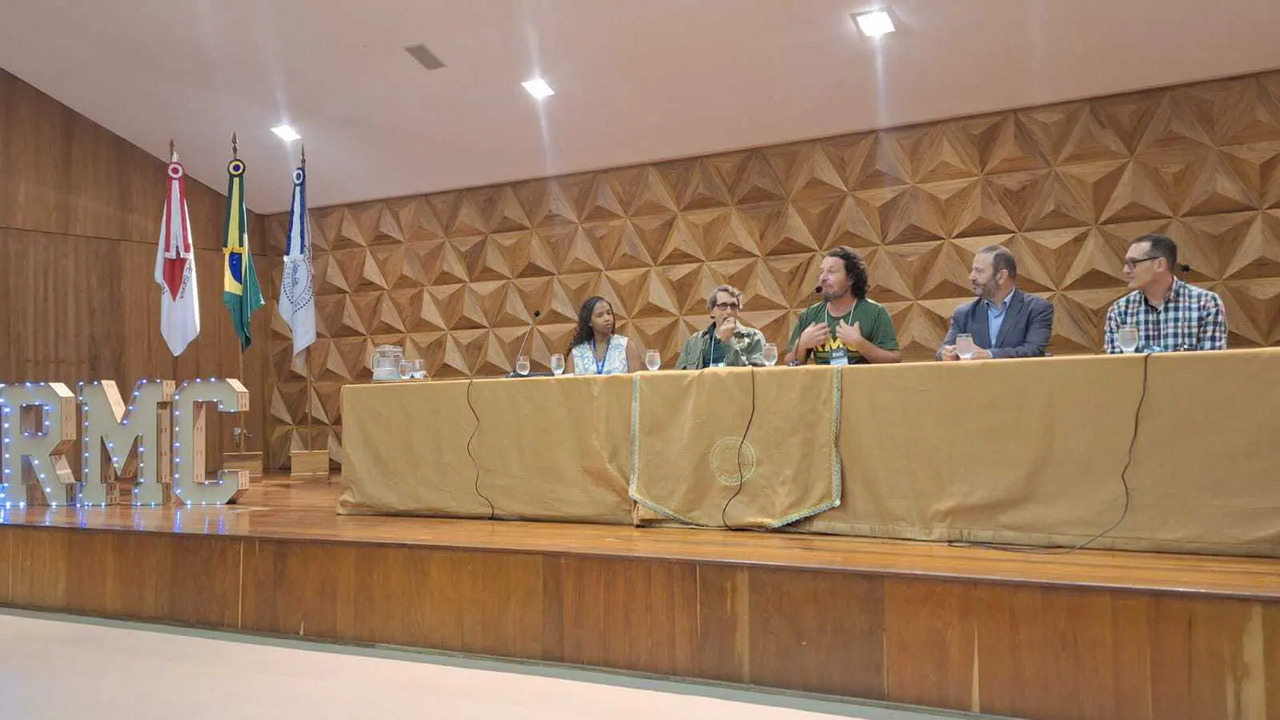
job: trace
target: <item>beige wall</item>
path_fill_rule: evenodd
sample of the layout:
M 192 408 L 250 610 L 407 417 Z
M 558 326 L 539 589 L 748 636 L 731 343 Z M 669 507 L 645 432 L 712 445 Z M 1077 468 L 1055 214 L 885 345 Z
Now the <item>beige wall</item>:
M 159 333 L 159 292 L 152 275 L 166 180 L 164 163 L 0 69 L 0 279 L 0 382 L 59 381 L 73 388 L 80 380 L 113 379 L 126 395 L 140 378 L 234 377 L 240 374 L 236 336 L 221 300 L 222 272 L 221 234 L 226 215 L 223 195 L 191 179 L 186 185 L 199 274 L 202 333 L 180 358 L 173 358 Z M 251 392 L 251 411 L 246 422 L 257 448 L 263 447 L 267 312 L 255 314 L 256 343 L 245 357 L 243 379 Z M 224 417 L 211 449 L 229 447 L 233 420 Z M 260 279 L 269 275 L 268 258 L 258 257 Z M 261 238 L 261 218 L 251 217 L 251 234 Z

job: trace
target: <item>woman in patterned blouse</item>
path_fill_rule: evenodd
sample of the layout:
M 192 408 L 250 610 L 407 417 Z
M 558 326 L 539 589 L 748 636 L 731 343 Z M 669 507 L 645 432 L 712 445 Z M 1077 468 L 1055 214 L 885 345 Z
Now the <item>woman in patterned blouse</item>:
M 641 366 L 641 356 L 638 346 L 629 342 L 627 337 L 614 333 L 615 318 L 611 304 L 602 297 L 593 296 L 584 303 L 579 313 L 577 327 L 569 348 L 567 370 L 574 375 L 599 375 L 625 373 L 637 371 Z

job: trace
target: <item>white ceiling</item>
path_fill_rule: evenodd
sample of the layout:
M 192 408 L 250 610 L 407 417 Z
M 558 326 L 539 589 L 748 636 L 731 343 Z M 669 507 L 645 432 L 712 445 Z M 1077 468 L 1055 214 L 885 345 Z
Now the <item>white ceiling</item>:
M 242 156 L 249 162 L 248 203 L 258 213 L 287 209 L 295 153 L 267 131 L 283 119 L 296 124 L 307 146 L 310 202 L 316 206 L 494 183 L 829 135 L 1280 67 L 1280 0 L 360 0 L 0 0 L 0 66 L 161 158 L 172 136 L 193 177 L 222 190 L 231 132 L 239 131 Z M 877 43 L 861 38 L 847 15 L 882 6 L 892 9 L 901 30 Z M 448 67 L 428 73 L 401 50 L 424 42 Z M 519 82 L 541 72 L 558 93 L 539 104 L 526 94 Z

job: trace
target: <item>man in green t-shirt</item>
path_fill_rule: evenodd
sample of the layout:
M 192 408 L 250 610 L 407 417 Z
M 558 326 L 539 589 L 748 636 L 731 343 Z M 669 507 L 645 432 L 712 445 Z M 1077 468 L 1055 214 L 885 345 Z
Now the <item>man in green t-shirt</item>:
M 869 282 L 865 263 L 850 247 L 840 246 L 828 251 L 820 266 L 818 285 L 824 300 L 803 310 L 793 329 L 786 359 L 787 364 L 804 364 L 812 360 L 818 364 L 841 365 L 860 363 L 894 363 L 902 361 L 892 319 L 884 307 L 866 297 Z

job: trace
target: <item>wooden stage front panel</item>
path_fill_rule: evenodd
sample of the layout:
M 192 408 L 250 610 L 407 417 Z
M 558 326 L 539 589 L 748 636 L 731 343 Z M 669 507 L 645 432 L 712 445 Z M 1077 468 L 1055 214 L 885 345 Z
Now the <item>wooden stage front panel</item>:
M 0 533 L 0 604 L 361 643 L 385 643 L 741 683 L 1033 718 L 1212 719 L 1280 717 L 1280 566 L 1278 560 L 1084 551 L 1068 555 L 1035 555 L 907 542 L 714 531 L 398 518 L 338 517 L 332 511 L 336 485 L 266 483 L 237 507 L 197 509 L 34 510 L 4 513 Z

